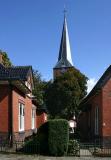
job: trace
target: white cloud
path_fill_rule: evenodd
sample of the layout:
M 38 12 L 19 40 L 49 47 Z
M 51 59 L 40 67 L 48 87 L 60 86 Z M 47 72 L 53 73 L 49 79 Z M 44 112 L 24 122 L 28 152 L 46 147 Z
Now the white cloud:
M 89 93 L 95 85 L 97 82 L 98 81 L 94 78 L 90 78 L 87 82 L 87 93 Z

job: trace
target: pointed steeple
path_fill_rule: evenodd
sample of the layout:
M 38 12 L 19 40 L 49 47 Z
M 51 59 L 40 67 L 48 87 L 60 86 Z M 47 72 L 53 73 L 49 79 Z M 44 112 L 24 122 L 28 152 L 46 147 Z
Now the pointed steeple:
M 53 68 L 63 68 L 63 67 L 67 68 L 68 66 L 68 68 L 73 66 L 71 55 L 71 51 L 70 46 L 69 38 L 67 24 L 66 16 L 64 13 L 64 20 L 62 34 L 60 46 L 59 54 L 58 61 L 55 67 Z

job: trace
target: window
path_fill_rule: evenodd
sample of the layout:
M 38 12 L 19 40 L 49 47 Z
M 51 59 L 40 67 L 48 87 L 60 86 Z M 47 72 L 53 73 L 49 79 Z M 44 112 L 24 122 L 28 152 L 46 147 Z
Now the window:
M 99 133 L 99 108 L 97 106 L 95 109 L 95 135 L 98 135 Z
M 20 103 L 19 104 L 19 131 L 24 131 L 24 104 Z
M 32 129 L 36 128 L 35 127 L 35 109 L 32 109 Z
M 91 112 L 89 110 L 88 115 L 88 126 L 90 129 L 91 125 Z

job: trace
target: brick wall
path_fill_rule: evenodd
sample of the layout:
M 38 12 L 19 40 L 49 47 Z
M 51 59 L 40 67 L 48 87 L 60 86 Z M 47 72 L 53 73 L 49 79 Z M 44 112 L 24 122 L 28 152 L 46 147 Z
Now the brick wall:
M 32 100 L 27 96 L 26 96 L 18 91 L 17 89 L 14 89 L 12 93 L 13 93 L 13 106 L 12 104 L 13 108 L 12 106 L 13 110 L 13 125 L 14 139 L 21 140 L 22 140 L 26 137 L 31 136 L 34 132 L 35 134 L 36 130 L 32 130 Z M 19 132 L 19 122 L 18 118 L 19 112 L 19 102 L 23 103 L 25 107 L 24 110 L 25 108 L 24 112 L 25 110 L 25 117 L 24 122 L 25 120 L 25 126 L 24 124 L 25 130 L 23 132 Z M 36 125 L 36 117 L 35 119 L 35 127 Z
M 32 100 L 27 96 L 26 96 L 15 88 L 12 88 L 10 91 L 10 86 L 8 85 L 0 85 L 0 139 L 2 136 L 3 140 L 5 137 L 6 139 L 10 137 L 9 132 L 11 128 L 11 124 L 12 122 L 12 127 L 13 135 L 12 135 L 14 140 L 24 140 L 24 138 L 30 136 L 34 133 L 36 133 L 36 128 L 34 129 L 32 129 Z M 25 129 L 23 132 L 19 132 L 19 102 L 23 103 L 25 106 Z M 46 121 L 46 115 L 47 114 L 43 113 L 39 115 L 38 115 L 37 119 L 35 116 L 35 127 L 37 127 L 37 128 Z M 11 110 L 11 105 L 12 107 L 12 113 Z M 12 121 L 11 118 L 11 114 L 12 116 Z M 37 122 L 37 126 L 36 124 Z M 10 101 L 11 100 L 13 101 Z
M 10 102 L 9 97 L 10 91 L 8 85 L 3 85 L 1 86 L 0 84 L 0 132 L 8 132 L 8 126 L 9 128 L 8 122 L 9 116 L 8 118 L 9 106 L 9 100 Z
M 106 137 L 111 137 L 111 78 L 104 87 L 103 90 L 103 121 L 102 126 L 103 136 Z
M 18 120 L 19 116 L 19 102 L 23 103 L 25 106 L 25 95 L 17 91 L 19 90 L 15 89 L 12 91 L 12 102 L 13 100 L 12 105 L 12 109 L 13 115 L 11 116 L 13 116 L 12 120 L 13 124 L 13 132 L 19 132 L 19 118 Z M 26 110 L 26 105 L 25 108 Z
M 61 75 L 61 69 L 53 69 L 53 77 L 55 78 Z
M 95 107 L 98 106 L 99 108 L 99 137 L 103 139 L 103 143 L 107 143 L 111 142 L 111 79 L 110 79 L 101 90 L 102 91 L 97 92 L 91 97 L 87 100 L 86 105 L 91 104 L 92 108 L 91 109 L 91 131 L 92 135 L 90 136 L 95 137 L 96 137 L 94 133 L 95 123 L 95 116 L 94 111 L 95 113 Z M 87 110 L 87 112 L 83 112 L 80 117 L 79 120 L 79 127 L 82 132 L 83 133 L 84 133 L 86 137 L 88 136 L 86 136 L 88 132 L 87 128 L 88 124 L 87 122 L 88 112 Z
M 58 77 L 64 73 L 63 71 L 63 73 L 61 72 L 62 70 L 63 69 L 66 71 L 67 71 L 72 68 L 74 67 L 69 67 L 69 68 L 54 68 L 53 71 L 53 75 L 54 79 Z
M 102 101 L 102 90 L 101 90 L 92 97 L 90 97 L 84 105 L 84 106 L 81 107 L 86 107 L 87 105 L 87 109 L 83 112 L 81 114 L 79 117 L 78 122 L 78 129 L 80 130 L 81 136 L 82 138 L 92 140 L 95 138 L 101 137 L 102 135 L 102 110 L 103 106 Z M 99 109 L 99 135 L 95 135 L 95 107 L 98 107 Z M 89 108 L 90 106 L 90 110 Z
M 40 113 L 37 113 L 36 121 L 37 127 L 38 128 L 44 123 L 47 121 L 47 114 L 42 112 L 38 112 Z
M 97 136 L 101 137 L 102 135 L 102 107 L 103 109 L 102 102 L 102 90 L 98 92 L 92 97 L 91 103 L 92 107 L 91 112 L 91 129 L 92 137 L 99 137 Z M 99 109 L 99 135 L 97 135 L 99 136 L 95 135 L 95 108 L 98 107 Z

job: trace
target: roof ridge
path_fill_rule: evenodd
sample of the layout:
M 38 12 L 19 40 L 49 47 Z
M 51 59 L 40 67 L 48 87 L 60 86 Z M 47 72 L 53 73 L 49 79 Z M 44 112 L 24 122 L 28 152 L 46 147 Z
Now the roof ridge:
M 104 72 L 95 85 L 92 89 L 88 94 L 82 101 L 84 103 L 85 100 L 92 95 L 93 95 L 94 92 L 99 89 L 102 88 L 111 76 L 111 75 L 109 76 L 108 72 L 109 74 L 111 70 L 111 65 L 109 65 L 109 66 Z M 105 79 L 106 76 L 108 77 L 106 78 Z M 108 76 L 106 75 L 108 74 Z
M 6 67 L 1 64 L 0 67 L 1 68 L 0 73 L 0 79 L 9 79 L 10 78 L 11 79 L 16 78 L 20 80 L 26 80 L 27 78 L 27 76 L 31 70 L 32 73 L 32 66 L 16 66 Z
M 24 68 L 33 67 L 30 65 L 26 65 L 28 66 L 17 66 L 5 67 L 8 68 Z

